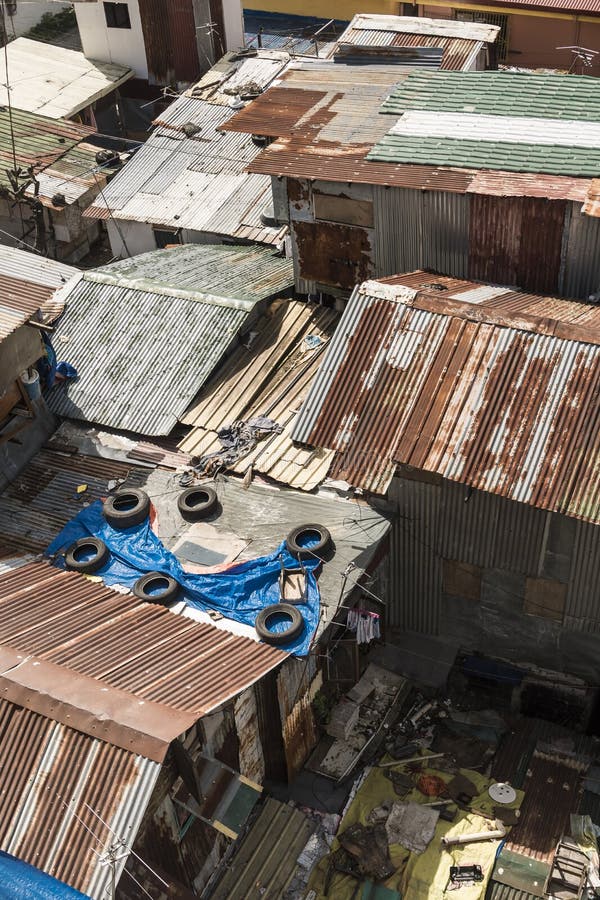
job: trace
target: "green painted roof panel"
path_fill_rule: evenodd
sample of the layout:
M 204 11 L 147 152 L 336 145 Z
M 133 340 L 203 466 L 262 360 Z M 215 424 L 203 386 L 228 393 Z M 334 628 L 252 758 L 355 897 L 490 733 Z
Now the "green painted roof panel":
M 456 138 L 388 134 L 368 154 L 367 159 L 375 162 L 406 163 L 545 174 L 596 177 L 600 174 L 600 149 L 510 142 L 463 140 Z
M 538 118 L 570 119 L 600 123 L 600 80 L 586 76 L 529 74 L 525 73 L 426 71 L 410 73 L 392 92 L 381 108 L 382 113 L 398 116 L 410 109 L 461 112 L 505 116 L 522 116 Z

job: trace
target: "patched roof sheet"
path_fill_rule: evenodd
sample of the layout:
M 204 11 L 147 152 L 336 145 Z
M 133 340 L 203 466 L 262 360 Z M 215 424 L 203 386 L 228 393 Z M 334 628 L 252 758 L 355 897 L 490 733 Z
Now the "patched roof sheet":
M 78 369 L 79 379 L 55 389 L 48 397 L 51 408 L 60 415 L 148 435 L 168 434 L 242 328 L 257 303 L 289 288 L 293 283 L 292 262 L 279 256 L 270 248 L 257 246 L 189 245 L 150 253 L 85 273 L 61 293 L 67 307 L 55 330 L 55 346 Z
M 600 330 L 587 323 L 575 324 L 551 318 L 551 303 L 547 315 L 526 314 L 485 307 L 438 290 L 370 281 L 354 291 L 292 433 L 297 440 L 339 451 L 331 475 L 368 490 L 384 493 L 398 464 L 404 464 L 528 504 L 594 522 L 600 521 L 600 494 L 596 472 L 600 441 L 598 394 L 600 383 Z

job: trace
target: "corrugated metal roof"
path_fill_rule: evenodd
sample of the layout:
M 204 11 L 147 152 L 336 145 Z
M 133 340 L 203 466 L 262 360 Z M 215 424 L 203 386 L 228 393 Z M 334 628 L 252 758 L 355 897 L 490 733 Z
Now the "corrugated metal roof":
M 528 117 L 576 120 L 580 122 L 600 122 L 600 86 L 595 79 L 586 76 L 499 72 L 431 72 L 415 71 L 397 85 L 382 106 L 381 112 L 398 116 L 410 109 L 482 114 L 497 116 L 524 116 Z
M 0 186 L 11 188 L 6 170 L 13 167 L 12 136 L 14 132 L 17 166 L 22 167 L 21 184 L 25 182 L 25 170 L 31 167 L 39 185 L 37 196 L 46 206 L 52 206 L 51 197 L 58 192 L 64 194 L 68 204 L 92 188 L 95 182 L 90 170 L 96 168 L 95 155 L 98 149 L 87 142 L 93 133 L 93 129 L 62 120 L 53 119 L 18 109 L 12 109 L 12 126 L 8 106 L 0 106 Z M 100 187 L 105 181 L 105 176 L 99 175 Z M 27 194 L 33 195 L 35 190 L 31 186 Z
M 552 862 L 556 846 L 561 837 L 570 831 L 570 815 L 577 812 L 582 791 L 582 774 L 587 768 L 587 763 L 577 760 L 535 751 L 530 761 L 524 783 L 525 796 L 521 808 L 521 814 L 518 824 L 512 828 L 505 845 L 506 849 L 548 863 Z
M 253 451 L 236 462 L 232 470 L 243 475 L 251 465 L 255 471 L 296 488 L 312 490 L 325 478 L 333 457 L 333 452 L 296 446 L 291 439 L 291 433 L 298 410 L 306 396 L 338 317 L 332 310 L 290 300 L 252 326 L 253 338 L 248 345 L 243 339 L 213 380 L 206 386 L 181 420 L 194 428 L 180 443 L 181 450 L 200 458 L 222 449 L 216 432 L 235 421 L 264 415 L 274 419 L 283 427 L 283 432 L 261 441 Z
M 62 303 L 53 300 L 55 289 L 68 281 L 78 270 L 34 254 L 0 245 L 0 341 L 6 337 L 19 327 L 33 318 L 43 322 L 53 321 L 62 309 Z
M 0 275 L 17 279 L 26 283 L 56 288 L 64 284 L 79 271 L 75 267 L 47 258 L 36 253 L 0 245 Z
M 247 89 L 251 89 L 252 94 L 264 90 L 286 67 L 290 59 L 290 52 L 285 48 L 265 48 L 256 50 L 255 54 L 244 55 L 229 51 L 185 93 L 188 97 L 209 101 L 213 104 L 231 106 L 232 101 Z
M 600 499 L 594 468 L 598 440 L 597 393 L 600 382 L 600 332 L 585 325 L 575 325 L 536 316 L 479 309 L 475 305 L 405 287 L 368 282 L 354 291 L 292 433 L 296 440 L 339 451 L 330 475 L 377 493 L 385 493 L 398 462 L 437 473 L 449 479 L 525 503 L 591 521 L 600 521 Z
M 52 409 L 60 415 L 148 435 L 168 434 L 237 335 L 258 302 L 289 288 L 293 282 L 292 263 L 264 246 L 190 245 L 146 254 L 84 274 L 61 293 L 67 308 L 55 330 L 55 345 L 78 370 L 79 379 L 56 388 L 47 398 Z
M 412 34 L 422 36 L 436 36 L 472 40 L 470 41 L 494 43 L 500 30 L 499 26 L 485 23 L 461 21 L 449 19 L 436 19 L 424 17 L 401 16 L 361 13 L 354 16 L 347 29 L 339 38 L 339 43 L 361 40 L 359 32 L 379 32 L 386 36 L 383 40 L 392 40 L 386 35 L 403 34 Z
M 230 900 L 249 899 L 257 894 L 273 897 L 282 897 L 289 886 L 296 871 L 298 857 L 315 829 L 315 825 L 299 810 L 268 797 L 257 819 L 252 823 L 251 828 L 223 869 L 224 877 L 211 889 L 210 896 L 216 900 Z
M 384 162 L 375 161 L 370 151 L 384 136 L 388 117 L 377 113 L 378 105 L 388 96 L 393 85 L 411 84 L 417 73 L 399 66 L 340 66 L 331 61 L 293 63 L 278 84 L 268 90 L 247 109 L 232 117 L 227 124 L 227 129 L 248 131 L 279 137 L 247 165 L 248 171 L 265 175 L 457 192 L 466 192 L 505 196 L 524 196 L 584 201 L 592 179 L 571 177 L 561 174 L 540 174 L 539 166 L 529 174 L 499 165 L 512 157 L 508 154 L 493 160 L 486 144 L 474 142 L 473 149 L 479 151 L 487 168 L 496 171 L 480 171 L 461 143 L 454 154 L 448 153 L 436 163 L 436 147 L 416 160 L 412 157 L 420 152 L 421 137 L 414 139 L 408 163 L 394 162 L 393 149 L 386 153 Z M 553 106 L 555 118 L 562 118 L 561 110 L 566 111 L 572 91 L 562 88 L 554 93 L 564 94 L 564 107 L 557 101 Z M 536 152 L 546 161 L 548 153 L 560 156 L 561 148 L 536 147 Z M 484 77 L 498 73 L 443 73 L 449 77 Z M 569 120 L 578 117 L 580 107 L 574 104 L 569 108 Z M 472 111 L 465 99 L 457 108 L 462 114 Z M 527 159 L 522 147 L 511 145 L 508 149 Z M 545 91 L 539 87 L 531 92 L 534 98 Z M 431 103 L 435 102 L 435 91 L 430 87 Z M 418 103 L 419 91 L 414 91 L 414 104 Z M 290 103 L 286 103 L 286 91 L 290 91 Z M 489 89 L 489 104 L 495 92 Z M 564 163 L 561 170 L 568 171 L 569 165 Z M 593 155 L 597 151 L 591 147 L 588 152 Z
M 393 285 L 401 285 L 436 296 L 443 296 L 478 305 L 481 309 L 487 309 L 510 314 L 536 316 L 600 329 L 600 305 L 522 292 L 503 286 L 484 284 L 418 270 L 414 272 L 380 279 L 381 283 Z
M 380 55 L 381 60 L 393 58 L 394 53 L 406 48 L 437 48 L 443 51 L 439 69 L 461 71 L 470 69 L 486 44 L 493 44 L 499 31 L 499 26 L 443 19 L 365 14 L 357 14 L 337 42 L 336 54 L 346 55 L 349 51 L 366 53 L 376 58 Z
M 21 36 L 7 45 L 8 67 L 10 78 L 10 94 L 13 107 L 41 114 L 53 119 L 70 118 L 94 102 L 110 93 L 133 76 L 133 70 L 126 66 L 89 59 L 81 52 L 26 38 Z M 6 87 L 2 84 L 0 88 L 0 103 L 4 105 L 8 102 Z
M 441 166 L 460 167 L 468 161 L 470 167 L 475 168 L 560 175 L 593 177 L 600 170 L 600 149 L 573 146 L 538 144 L 525 141 L 481 139 L 441 136 L 435 133 L 445 127 L 445 123 L 435 124 L 436 114 L 431 114 L 426 125 L 421 119 L 419 125 L 413 120 L 404 125 L 402 119 L 367 155 L 368 160 L 379 162 L 430 164 Z M 465 120 L 465 133 L 469 132 L 471 116 L 458 117 Z M 456 121 L 455 132 L 460 134 L 460 125 Z M 507 124 L 507 134 L 510 134 L 510 124 Z M 405 132 L 412 128 L 411 134 Z
M 93 897 L 100 897 L 110 888 L 111 866 L 107 865 L 105 852 L 113 841 L 113 832 L 129 846 L 133 843 L 160 771 L 159 764 L 85 734 L 3 699 L 0 703 L 0 848 Z M 116 875 L 117 881 L 129 855 L 125 852 L 117 854 Z
M 574 120 L 545 118 L 541 130 L 539 118 L 489 115 L 435 111 L 410 110 L 404 113 L 387 134 L 394 135 L 412 135 L 462 139 L 484 142 L 500 142 L 518 144 L 534 144 L 540 146 L 554 146 L 591 149 L 595 148 L 600 140 L 600 123 L 587 123 L 585 129 L 581 129 L 581 123 Z
M 261 150 L 248 135 L 226 133 L 222 127 L 234 112 L 230 107 L 184 95 L 174 102 L 157 120 L 158 126 L 134 157 L 109 184 L 85 215 L 98 218 L 108 207 L 116 219 L 139 222 L 243 239 L 252 231 L 252 239 L 260 243 L 278 244 L 283 238 L 287 228 L 264 225 L 259 216 L 269 213 L 272 203 L 269 178 L 246 172 L 246 167 Z M 191 137 L 186 136 L 184 126 L 192 126 L 198 129 Z
M 54 568 L 47 562 L 36 561 L 0 576 L 0 642 L 6 654 L 18 654 L 19 665 L 4 671 L 1 677 L 5 696 L 24 687 L 28 691 L 27 706 L 33 708 L 44 702 L 32 671 L 45 679 L 45 693 L 55 700 L 52 715 L 59 720 L 66 711 L 70 725 L 86 733 L 95 733 L 119 747 L 134 744 L 143 755 L 162 762 L 171 741 L 204 715 L 243 690 L 286 659 L 288 655 L 274 647 L 189 618 L 90 581 L 83 575 Z M 100 685 L 90 694 L 89 678 Z M 64 686 L 70 691 L 65 699 Z

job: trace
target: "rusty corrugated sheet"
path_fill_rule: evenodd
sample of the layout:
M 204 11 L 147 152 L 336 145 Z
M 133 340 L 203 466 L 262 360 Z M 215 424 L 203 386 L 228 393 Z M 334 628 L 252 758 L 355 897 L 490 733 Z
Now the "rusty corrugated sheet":
M 201 392 L 183 418 L 184 423 L 194 427 L 180 443 L 180 448 L 186 453 L 201 457 L 222 449 L 216 432 L 240 419 L 247 420 L 263 414 L 271 417 L 283 427 L 283 433 L 268 437 L 232 466 L 233 471 L 243 475 L 250 467 L 274 479 L 303 490 L 312 490 L 324 479 L 333 456 L 332 452 L 310 450 L 295 446 L 290 436 L 298 409 L 306 396 L 338 317 L 337 313 L 329 309 L 299 302 L 284 302 L 252 326 L 256 336 L 249 345 L 243 340 L 225 363 L 214 380 Z M 310 345 L 305 339 L 310 336 L 312 341 Z
M 519 8 L 535 10 L 543 10 L 554 11 L 557 13 L 585 13 L 596 14 L 600 13 L 600 4 L 599 0 L 489 0 L 490 5 L 502 9 Z
M 405 287 L 369 282 L 353 294 L 295 426 L 293 437 L 302 442 L 339 451 L 330 475 L 376 493 L 386 492 L 396 464 L 404 464 L 525 503 L 591 521 L 600 521 L 600 496 L 593 466 L 600 440 L 600 425 L 596 414 L 597 392 L 600 387 L 600 332 L 585 325 L 568 324 L 547 318 L 477 310 L 477 306 L 434 294 L 430 296 Z
M 525 175 L 518 173 L 490 172 L 478 173 L 473 170 L 404 164 L 370 162 L 365 158 L 371 147 L 367 145 L 341 145 L 335 142 L 317 141 L 310 143 L 295 136 L 277 140 L 259 154 L 247 167 L 248 172 L 286 177 L 290 179 L 318 179 L 337 182 L 352 182 L 387 186 L 501 196 L 525 196 L 584 201 L 591 179 L 554 176 Z
M 110 883 L 111 869 L 103 860 L 105 851 L 112 840 L 111 829 L 132 846 L 144 811 L 155 785 L 160 766 L 141 757 L 84 734 L 2 699 L 0 706 L 0 845 L 3 850 L 13 854 L 72 886 L 95 897 L 103 896 Z M 128 854 L 121 854 L 116 867 L 117 881 Z
M 393 285 L 400 285 L 436 296 L 442 295 L 475 304 L 480 308 L 541 317 L 572 323 L 600 328 L 600 305 L 513 290 L 512 288 L 493 285 L 436 274 L 422 270 L 417 271 L 377 279 L 382 283 Z
M 240 692 L 286 659 L 287 655 L 274 648 L 171 613 L 166 609 L 142 602 L 131 594 L 124 595 L 89 581 L 78 574 L 59 570 L 44 562 L 34 562 L 0 576 L 0 643 L 79 674 L 99 680 L 107 686 L 127 692 L 143 700 L 163 705 L 166 709 L 192 713 L 198 718 Z
M 565 202 L 534 198 L 507 198 L 472 195 L 469 212 L 469 277 L 504 284 L 518 285 L 526 289 L 541 292 L 551 292 L 559 289 L 559 276 L 565 214 Z
M 325 98 L 326 92 L 289 87 L 275 86 L 269 90 L 264 102 L 259 98 L 234 115 L 220 127 L 224 130 L 237 131 L 272 136 L 289 135 L 301 118 L 309 112 L 314 106 Z
M 479 53 L 484 47 L 483 42 L 469 39 L 420 34 L 408 32 L 377 33 L 386 38 L 385 43 L 379 41 L 375 42 L 370 32 L 358 31 L 359 40 L 353 40 L 353 35 L 346 33 L 341 37 L 338 47 L 346 44 L 348 49 L 359 58 L 364 55 L 373 61 L 382 63 L 394 58 L 394 51 L 403 48 L 435 48 L 444 50 L 440 66 L 440 70 L 467 71 L 472 67 Z
M 173 81 L 193 81 L 200 73 L 196 36 L 196 28 L 192 0 L 139 0 L 139 8 L 147 60 L 149 83 L 165 85 Z
M 523 784 L 525 795 L 521 808 L 521 814 L 518 824 L 514 826 L 505 845 L 507 849 L 538 860 L 550 863 L 553 858 L 556 845 L 562 836 L 570 832 L 570 815 L 577 812 L 583 787 L 581 778 L 588 765 L 580 760 L 550 755 L 535 750 L 530 760 Z
M 584 214 L 594 217 L 600 217 L 600 179 L 593 179 L 587 192 L 582 210 Z

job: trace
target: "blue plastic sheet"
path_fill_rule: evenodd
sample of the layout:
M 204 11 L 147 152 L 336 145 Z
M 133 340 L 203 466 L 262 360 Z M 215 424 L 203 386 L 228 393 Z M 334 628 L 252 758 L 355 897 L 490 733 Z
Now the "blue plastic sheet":
M 0 851 L 0 897 L 4 900 L 90 900 L 87 896 L 27 863 L 4 852 Z
M 95 572 L 108 585 L 118 584 L 131 588 L 141 575 L 153 571 L 169 575 L 178 581 L 182 588 L 182 598 L 191 606 L 204 611 L 214 609 L 231 619 L 252 626 L 260 610 L 279 601 L 280 556 L 286 568 L 298 569 L 298 561 L 287 552 L 284 542 L 269 555 L 235 565 L 220 573 L 194 574 L 185 571 L 173 553 L 168 550 L 154 533 L 148 520 L 138 526 L 123 530 L 113 529 L 104 519 L 101 501 L 96 501 L 71 520 L 47 548 L 46 555 L 62 554 L 78 539 L 92 535 L 100 538 L 110 550 L 110 557 L 107 563 Z M 307 603 L 295 604 L 302 614 L 305 624 L 302 633 L 293 641 L 280 646 L 284 650 L 297 656 L 306 656 L 319 619 L 320 596 L 315 573 L 321 560 L 310 558 L 303 562 L 307 576 Z M 268 624 L 273 631 L 282 631 L 290 624 L 288 620 Z M 60 555 L 53 560 L 55 565 L 64 568 L 64 558 Z

